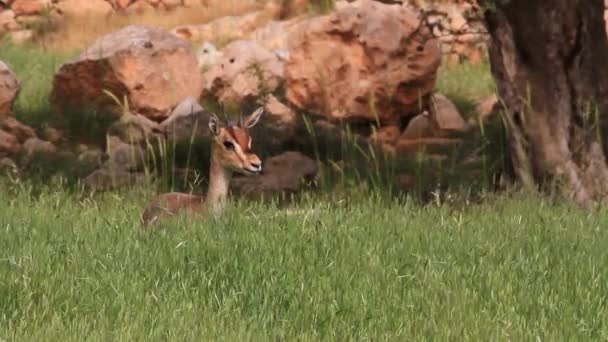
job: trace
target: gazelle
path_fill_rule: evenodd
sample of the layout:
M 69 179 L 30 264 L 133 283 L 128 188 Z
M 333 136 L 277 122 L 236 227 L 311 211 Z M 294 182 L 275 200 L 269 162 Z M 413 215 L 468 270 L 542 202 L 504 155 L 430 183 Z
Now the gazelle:
M 144 227 L 158 222 L 162 219 L 183 212 L 189 215 L 206 215 L 219 213 L 223 208 L 233 173 L 237 172 L 247 175 L 259 174 L 262 169 L 261 161 L 257 155 L 251 152 L 251 137 L 248 130 L 256 125 L 264 111 L 263 107 L 258 109 L 244 119 L 241 115 L 237 124 L 227 121 L 221 122 L 215 114 L 209 118 L 209 128 L 212 137 L 210 170 L 209 175 L 209 187 L 205 198 L 198 195 L 174 192 L 162 194 L 154 198 L 146 207 L 141 217 Z

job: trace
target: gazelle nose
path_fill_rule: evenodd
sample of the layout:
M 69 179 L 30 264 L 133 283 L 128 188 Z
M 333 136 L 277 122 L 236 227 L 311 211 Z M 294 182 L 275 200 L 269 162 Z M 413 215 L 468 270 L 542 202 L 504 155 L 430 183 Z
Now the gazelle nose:
M 256 172 L 260 172 L 262 168 L 262 167 L 261 163 L 251 163 L 251 165 L 252 169 L 256 171 Z

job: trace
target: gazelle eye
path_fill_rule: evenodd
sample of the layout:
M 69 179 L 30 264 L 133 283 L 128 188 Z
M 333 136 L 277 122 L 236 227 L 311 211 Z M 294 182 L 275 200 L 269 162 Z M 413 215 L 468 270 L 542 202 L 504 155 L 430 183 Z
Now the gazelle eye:
M 234 145 L 231 141 L 224 141 L 223 144 L 225 148 L 230 150 L 234 150 L 235 146 Z

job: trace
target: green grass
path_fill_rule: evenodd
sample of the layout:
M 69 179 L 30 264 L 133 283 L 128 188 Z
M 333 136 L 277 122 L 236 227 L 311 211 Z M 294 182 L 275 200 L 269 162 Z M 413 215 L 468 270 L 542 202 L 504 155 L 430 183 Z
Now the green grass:
M 6 62 L 15 73 L 21 84 L 21 90 L 14 107 L 14 111 L 17 118 L 37 128 L 43 127 L 47 122 L 52 120 L 50 105 L 48 99 L 52 86 L 53 75 L 62 63 L 68 60 L 74 54 L 59 54 L 45 51 L 35 46 L 28 46 L 22 47 L 16 46 L 6 41 L 2 41 L 0 36 L 0 60 Z
M 436 88 L 439 92 L 447 96 L 457 106 L 461 113 L 465 118 L 469 116 L 476 106 L 474 100 L 486 97 L 496 93 L 494 81 L 488 64 L 474 65 L 465 63 L 452 67 L 440 67 Z
M 366 183 L 362 177 L 336 179 L 334 184 L 315 193 L 299 195 L 293 204 L 281 204 L 240 201 L 232 204 L 220 219 L 188 223 L 176 219 L 164 230 L 142 233 L 138 229 L 138 216 L 148 192 L 137 190 L 90 195 L 72 187 L 13 184 L 0 181 L 0 341 L 197 340 L 458 340 L 608 340 L 607 281 L 608 267 L 607 210 L 582 211 L 569 206 L 519 194 L 487 195 L 483 188 L 490 182 L 477 175 L 482 186 L 474 196 L 454 196 L 443 186 L 454 179 L 441 179 L 441 185 L 428 181 L 426 206 L 384 189 L 380 162 L 373 158 L 368 170 L 356 170 L 361 174 L 371 173 L 373 182 Z M 0 55 L 15 71 L 24 86 L 15 106 L 16 117 L 41 129 L 53 116 L 48 100 L 54 70 L 70 57 L 3 44 Z M 487 66 L 464 65 L 440 70 L 437 89 L 452 99 L 466 117 L 471 114 L 474 98 L 491 94 L 494 86 Z M 475 132 L 478 139 L 468 139 L 467 145 L 482 152 L 485 174 L 501 168 L 503 155 L 492 130 Z M 454 176 L 470 151 L 460 150 L 439 168 Z M 403 171 L 422 174 L 433 173 L 414 165 Z
M 141 234 L 136 219 L 142 204 L 139 193 L 72 196 L 49 188 L 34 196 L 26 187 L 13 191 L 3 190 L 0 208 L 0 338 L 8 341 L 157 340 L 340 340 L 517 340 L 606 340 L 608 336 L 608 312 L 606 306 L 608 290 L 608 233 L 604 228 L 608 213 L 605 209 L 589 212 L 518 195 L 496 199 L 460 210 L 439 204 L 420 206 L 408 200 L 388 200 L 375 193 L 333 195 L 332 199 L 305 196 L 294 206 L 234 202 L 221 219 L 186 224 L 175 220 L 164 230 Z

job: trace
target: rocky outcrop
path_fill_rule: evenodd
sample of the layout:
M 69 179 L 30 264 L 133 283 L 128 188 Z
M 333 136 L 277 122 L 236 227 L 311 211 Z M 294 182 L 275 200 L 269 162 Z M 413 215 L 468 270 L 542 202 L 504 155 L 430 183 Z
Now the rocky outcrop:
M 441 46 L 442 54 L 446 62 L 452 65 L 467 61 L 474 63 L 479 63 L 486 59 L 487 51 L 486 47 L 489 38 L 484 27 L 482 11 L 475 1 L 452 1 L 448 2 L 424 3 L 417 8 L 425 19 L 425 25 L 429 27 L 435 37 L 441 41 Z
M 238 104 L 245 100 L 254 98 L 277 89 L 282 82 L 284 77 L 283 65 L 278 56 L 253 41 L 236 41 L 226 46 L 222 51 L 222 57 L 204 75 L 204 95 L 210 95 L 218 99 L 223 104 Z
M 233 188 L 240 194 L 250 197 L 274 196 L 282 194 L 287 194 L 296 192 L 302 189 L 306 184 L 314 179 L 318 171 L 317 163 L 312 159 L 298 152 L 289 151 L 270 158 L 264 162 L 264 170 L 262 174 L 250 177 L 238 177 L 233 180 Z
M 51 96 L 51 103 L 62 110 L 71 107 L 85 107 L 96 108 L 102 111 L 112 110 L 117 113 L 115 101 L 104 92 L 109 91 L 119 99 L 126 95 L 131 110 L 155 121 L 161 121 L 167 117 L 170 109 L 189 96 L 197 97 L 201 94 L 202 82 L 195 56 L 187 44 L 163 30 L 139 25 L 132 25 L 103 37 L 102 37 L 73 61 L 62 65 L 54 78 Z
M 17 96 L 20 89 L 20 84 L 16 77 L 14 73 L 4 62 L 0 61 L 0 118 L 7 116 L 11 114 L 13 104 Z
M 343 6 L 330 15 L 310 19 L 299 23 L 289 37 L 289 59 L 285 66 L 287 99 L 299 108 L 316 112 L 334 121 L 345 121 L 350 122 L 379 120 L 384 123 L 396 123 L 401 117 L 419 114 L 421 103 L 423 107 L 435 84 L 436 75 L 440 62 L 440 44 L 420 23 L 416 12 L 403 6 L 388 5 L 368 0 L 359 0 Z

